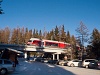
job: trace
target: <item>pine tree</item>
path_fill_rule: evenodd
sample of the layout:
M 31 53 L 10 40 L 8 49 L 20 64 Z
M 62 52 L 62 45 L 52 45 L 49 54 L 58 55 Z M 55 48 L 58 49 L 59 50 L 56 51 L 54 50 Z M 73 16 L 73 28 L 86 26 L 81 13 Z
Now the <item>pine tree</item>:
M 58 27 L 56 26 L 54 33 L 54 37 L 56 41 L 59 41 L 60 40 L 59 31 Z
M 61 41 L 66 42 L 66 34 L 65 29 L 63 24 L 61 30 L 61 36 L 60 34 L 61 38 L 60 37 Z
M 17 29 L 14 28 L 12 31 L 12 34 L 10 43 L 13 44 L 18 44 L 18 40 L 16 39 L 18 39 L 17 35 L 18 37 Z
M 48 33 L 47 31 L 45 39 L 50 40 L 51 38 L 49 31 Z
M 29 31 L 27 27 L 25 30 L 25 43 L 27 43 L 30 38 L 29 33 Z
M 50 34 L 50 39 L 48 40 L 55 40 L 54 36 L 54 32 L 53 28 L 51 32 L 50 30 L 49 36 Z
M 66 40 L 67 43 L 72 43 L 74 41 L 71 41 L 71 37 L 69 31 L 67 31 L 67 35 Z
M 39 38 L 39 34 L 37 29 L 36 31 L 35 36 L 35 38 Z
M 36 30 L 34 28 L 33 33 L 33 37 L 32 35 L 33 39 L 35 36 Z
M 4 30 L 5 31 L 4 35 L 6 37 L 4 37 L 6 45 L 7 43 L 8 45 L 10 38 L 10 30 L 7 26 Z
M 42 39 L 42 31 L 40 29 L 39 34 L 39 39 Z
M 100 32 L 96 29 L 94 29 L 92 33 L 92 52 L 96 55 L 94 56 L 98 59 L 100 59 Z

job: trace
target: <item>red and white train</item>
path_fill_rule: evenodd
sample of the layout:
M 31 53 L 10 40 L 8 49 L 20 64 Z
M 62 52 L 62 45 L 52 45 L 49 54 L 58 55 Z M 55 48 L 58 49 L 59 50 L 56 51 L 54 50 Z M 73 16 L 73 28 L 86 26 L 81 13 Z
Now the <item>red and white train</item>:
M 56 48 L 66 48 L 71 45 L 68 43 L 58 41 L 48 40 L 43 39 L 41 40 L 37 38 L 32 38 L 28 41 L 27 45 L 31 45 L 36 46 L 43 47 Z

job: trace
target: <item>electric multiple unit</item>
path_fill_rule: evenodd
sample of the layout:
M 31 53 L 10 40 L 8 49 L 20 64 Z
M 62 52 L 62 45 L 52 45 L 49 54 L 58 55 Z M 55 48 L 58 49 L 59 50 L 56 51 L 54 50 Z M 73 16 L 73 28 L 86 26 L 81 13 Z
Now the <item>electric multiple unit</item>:
M 66 47 L 71 45 L 68 43 L 58 41 L 48 40 L 43 39 L 41 40 L 37 38 L 32 38 L 28 41 L 27 45 L 31 45 L 35 46 L 44 47 L 57 48 L 68 48 Z

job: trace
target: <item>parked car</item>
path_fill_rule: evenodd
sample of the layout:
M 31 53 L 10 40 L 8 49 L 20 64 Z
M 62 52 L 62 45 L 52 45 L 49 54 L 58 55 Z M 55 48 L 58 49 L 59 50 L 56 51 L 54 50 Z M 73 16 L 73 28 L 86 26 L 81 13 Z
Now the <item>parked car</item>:
M 53 64 L 57 64 L 58 62 L 58 60 L 48 60 L 48 63 Z
M 68 61 L 66 60 L 61 60 L 57 63 L 62 66 L 63 66 L 67 65 Z
M 85 59 L 84 61 L 83 59 L 82 66 L 83 67 L 88 68 L 89 67 L 89 63 L 92 62 L 98 61 L 95 59 Z
M 81 60 L 76 59 L 72 59 L 74 60 L 68 61 L 67 65 L 71 67 L 80 66 L 80 64 Z
M 48 61 L 48 60 L 44 58 L 44 59 L 41 60 L 42 63 L 47 63 Z
M 35 61 L 40 62 L 42 62 L 40 61 L 44 58 L 40 57 L 37 57 L 35 60 Z
M 0 75 L 4 75 L 10 72 L 13 72 L 15 68 L 15 66 L 14 62 L 11 61 L 6 59 L 0 59 Z
M 98 61 L 97 64 L 97 69 L 99 69 L 100 71 L 100 61 Z
M 32 58 L 31 56 L 29 59 L 30 62 L 33 62 L 34 60 L 33 56 Z
M 88 66 L 89 68 L 100 69 L 100 61 L 91 61 Z

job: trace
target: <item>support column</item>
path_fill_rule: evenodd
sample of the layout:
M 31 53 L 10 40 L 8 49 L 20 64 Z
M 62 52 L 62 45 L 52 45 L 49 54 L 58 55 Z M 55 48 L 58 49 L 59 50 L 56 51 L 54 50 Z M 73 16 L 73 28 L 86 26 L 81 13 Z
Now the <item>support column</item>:
M 55 60 L 55 54 L 53 54 L 53 60 Z
M 27 58 L 27 52 L 25 52 L 24 57 L 26 60 Z
M 57 60 L 59 60 L 59 54 L 57 54 Z

